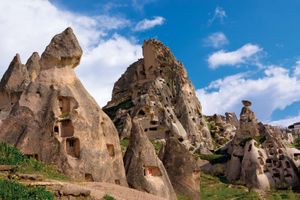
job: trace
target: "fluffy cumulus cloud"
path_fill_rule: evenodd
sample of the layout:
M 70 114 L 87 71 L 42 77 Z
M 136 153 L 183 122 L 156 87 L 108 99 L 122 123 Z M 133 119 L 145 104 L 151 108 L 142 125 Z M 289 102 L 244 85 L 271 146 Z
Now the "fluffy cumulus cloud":
M 33 51 L 41 53 L 54 35 L 61 32 L 66 28 L 71 26 L 76 34 L 84 52 L 81 63 L 77 70 L 79 77 L 95 99 L 103 106 L 110 99 L 113 83 L 124 71 L 128 65 L 138 59 L 141 55 L 140 45 L 135 42 L 135 41 L 116 34 L 111 34 L 111 32 L 116 32 L 120 29 L 130 26 L 131 22 L 125 18 L 121 18 L 108 15 L 101 15 L 91 17 L 60 9 L 47 0 L 12 0 L 8 1 L 1 1 L 0 6 L 0 30 L 1 34 L 0 41 L 0 73 L 3 74 L 15 54 L 19 52 L 24 63 Z
M 249 72 L 237 74 L 230 76 L 211 82 L 208 87 L 197 91 L 198 97 L 200 98 L 203 108 L 204 113 L 208 115 L 216 113 L 223 114 L 226 112 L 236 112 L 238 115 L 242 107 L 241 100 L 246 99 L 253 101 L 253 110 L 256 112 L 259 119 L 265 122 L 270 122 L 272 113 L 277 109 L 282 110 L 294 103 L 300 101 L 300 77 L 295 76 L 295 71 L 286 69 L 286 68 L 278 66 L 268 66 L 263 71 L 263 75 L 258 78 L 251 78 L 253 74 Z M 295 117 L 281 121 L 277 121 L 276 124 L 286 125 L 289 123 L 295 122 L 300 117 Z
M 213 33 L 206 38 L 204 40 L 204 45 L 207 46 L 215 48 L 219 48 L 224 46 L 225 45 L 229 43 L 228 39 L 227 38 L 224 33 L 220 32 L 215 32 L 217 33 Z
M 152 28 L 156 26 L 158 26 L 164 24 L 165 20 L 166 19 L 160 16 L 157 16 L 152 19 L 145 19 L 137 23 L 133 30 L 136 31 L 144 31 Z
M 214 53 L 209 56 L 207 60 L 210 68 L 215 69 L 223 65 L 235 66 L 240 64 L 244 64 L 251 61 L 255 61 L 258 55 L 263 49 L 257 45 L 249 43 L 247 44 L 246 44 L 240 48 L 234 51 L 228 52 L 224 50 L 221 50 Z

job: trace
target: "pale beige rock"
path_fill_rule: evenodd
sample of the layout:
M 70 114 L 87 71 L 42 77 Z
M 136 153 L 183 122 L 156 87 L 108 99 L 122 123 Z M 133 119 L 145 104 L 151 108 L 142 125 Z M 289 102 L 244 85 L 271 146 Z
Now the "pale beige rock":
M 170 133 L 174 134 L 178 137 L 182 138 L 187 149 L 194 151 L 197 149 L 207 151 L 213 148 L 211 136 L 206 123 L 202 115 L 202 110 L 201 105 L 195 93 L 194 87 L 188 77 L 183 65 L 176 59 L 169 49 L 160 42 L 154 39 L 151 39 L 144 42 L 143 49 L 143 58 L 132 64 L 115 84 L 113 90 L 112 99 L 103 110 L 108 113 L 113 120 L 120 134 L 123 130 L 125 118 L 117 113 L 129 113 L 131 118 L 138 117 L 142 127 L 149 139 L 165 139 L 169 137 Z
M 231 160 L 227 163 L 226 176 L 229 181 L 241 180 L 250 188 L 263 190 L 278 189 L 282 189 L 292 187 L 296 188 L 300 186 L 297 167 L 299 167 L 300 151 L 295 149 L 287 148 L 283 145 L 283 142 L 277 128 L 257 122 L 254 112 L 250 109 L 251 102 L 247 101 L 243 101 L 244 106 L 241 113 L 240 127 L 236 135 L 230 144 L 231 146 L 227 152 L 231 154 Z
M 209 124 L 211 134 L 213 137 L 214 142 L 219 146 L 216 147 L 222 147 L 234 137 L 238 128 L 239 128 L 238 121 L 235 114 L 233 113 L 225 113 L 226 116 L 218 115 L 216 114 L 212 116 L 206 116 L 206 118 Z
M 90 181 L 102 181 L 124 185 L 127 185 L 119 139 L 117 131 L 109 117 L 104 113 L 94 100 L 88 93 L 76 76 L 74 68 L 79 63 L 82 51 L 75 36 L 70 27 L 60 34 L 56 35 L 42 55 L 40 61 L 37 54 L 33 54 L 27 63 L 29 72 L 24 79 L 27 80 L 30 76 L 32 81 L 29 86 L 22 88 L 23 81 L 10 83 L 15 72 L 11 75 L 8 83 L 2 85 L 17 88 L 22 87 L 20 91 L 24 90 L 16 104 L 8 117 L 2 120 L 0 127 L 0 140 L 11 144 L 17 147 L 26 155 L 34 157 L 47 163 L 52 163 L 56 164 L 58 168 L 66 174 L 74 178 L 83 179 Z M 19 59 L 17 56 L 13 64 L 15 69 L 24 68 L 20 63 Z
M 177 138 L 171 136 L 167 141 L 163 158 L 162 159 L 164 165 L 167 171 L 172 184 L 177 194 L 180 194 L 194 200 L 200 200 L 200 166 L 197 165 L 197 161 L 194 157 Z
M 27 67 L 21 63 L 20 56 L 17 54 L 12 61 L 9 66 L 7 70 L 3 76 L 0 83 L 0 120 L 1 120 L 7 117 L 13 107 L 19 99 L 22 93 L 28 86 L 31 81 L 30 80 L 29 73 Z
M 143 131 L 143 130 L 138 119 L 134 118 L 133 121 L 133 125 L 130 138 L 130 142 L 124 157 L 124 161 L 127 179 L 129 186 L 141 191 L 143 191 L 168 199 L 173 200 L 177 200 L 176 195 L 170 181 L 166 170 L 163 164 L 157 156 L 153 146 Z

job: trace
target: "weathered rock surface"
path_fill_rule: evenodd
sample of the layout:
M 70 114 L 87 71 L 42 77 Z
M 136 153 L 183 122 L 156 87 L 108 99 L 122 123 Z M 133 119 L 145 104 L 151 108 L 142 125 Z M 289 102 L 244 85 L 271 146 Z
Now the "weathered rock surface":
M 81 183 L 75 182 L 71 183 L 52 180 L 45 181 L 26 181 L 21 183 L 31 186 L 38 186 L 45 187 L 50 191 L 54 192 L 56 199 L 67 200 L 104 200 L 104 195 L 111 195 L 114 199 L 119 200 L 167 200 L 164 198 L 158 197 L 153 195 L 126 187 L 114 184 L 102 182 L 79 182 Z
M 215 147 L 217 148 L 222 146 L 226 144 L 228 141 L 232 140 L 236 133 L 239 127 L 239 123 L 235 114 L 236 113 L 225 113 L 225 116 L 215 114 L 215 115 L 206 117 L 208 122 L 208 126 L 210 130 L 213 139 L 216 145 Z
M 250 108 L 251 103 L 248 101 L 244 101 L 243 103 L 245 107 L 242 110 L 240 118 L 240 128 L 231 143 L 228 149 L 228 153 L 231 154 L 231 160 L 227 163 L 226 176 L 229 181 L 242 180 L 249 188 L 253 188 L 265 190 L 274 189 L 286 188 L 290 187 L 297 188 L 300 186 L 297 168 L 300 166 L 300 151 L 296 149 L 285 147 L 280 136 L 276 131 L 277 128 L 257 122 L 254 112 Z
M 103 110 L 111 116 L 119 132 L 121 138 L 128 137 L 130 130 L 130 121 L 128 115 L 132 120 L 135 116 L 140 119 L 142 127 L 149 139 L 165 139 L 169 137 L 171 133 L 182 139 L 187 149 L 194 151 L 199 148 L 203 152 L 213 148 L 211 137 L 205 121 L 202 115 L 202 109 L 199 101 L 196 96 L 194 88 L 188 77 L 183 65 L 175 58 L 169 49 L 160 42 L 154 39 L 151 39 L 144 42 L 143 49 L 144 58 L 132 64 L 115 84 L 113 90 L 112 99 Z
M 153 146 L 144 132 L 140 124 L 140 120 L 133 118 L 133 126 L 131 132 L 130 142 L 124 157 L 124 161 L 127 179 L 129 186 L 141 191 L 144 191 L 167 199 L 176 200 L 176 195 L 174 190 L 169 179 L 167 172 L 163 164 L 157 156 Z
M 19 56 L 15 57 L 8 70 L 1 81 L 1 91 L 3 91 L 0 101 L 6 113 L 8 110 L 9 116 L 2 115 L 2 123 L 0 123 L 0 140 L 11 144 L 17 147 L 26 155 L 34 157 L 47 163 L 55 163 L 61 171 L 74 178 L 85 179 L 89 181 L 101 181 L 114 183 L 123 185 L 127 185 L 118 134 L 114 124 L 102 110 L 88 93 L 76 76 L 74 69 L 79 63 L 82 51 L 76 38 L 71 28 L 67 28 L 64 32 L 55 36 L 40 58 L 36 52 L 29 60 L 26 65 L 21 64 Z
M 183 195 L 194 200 L 200 200 L 200 166 L 197 165 L 197 160 L 185 147 L 177 138 L 171 136 L 167 141 L 164 152 L 164 155 L 162 160 L 165 167 L 167 171 L 172 184 L 177 194 Z

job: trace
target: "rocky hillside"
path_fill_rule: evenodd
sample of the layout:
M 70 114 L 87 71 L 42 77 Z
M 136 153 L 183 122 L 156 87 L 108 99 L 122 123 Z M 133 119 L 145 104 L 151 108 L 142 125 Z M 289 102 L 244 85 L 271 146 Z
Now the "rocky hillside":
M 119 132 L 121 138 L 129 137 L 131 131 L 133 118 L 139 118 L 143 130 L 150 139 L 165 139 L 171 136 L 177 136 L 186 147 L 186 148 L 193 152 L 197 151 L 206 152 L 213 148 L 212 140 L 206 122 L 203 118 L 201 104 L 196 96 L 194 88 L 188 77 L 184 66 L 174 56 L 168 48 L 164 46 L 161 42 L 154 39 L 151 39 L 144 42 L 143 49 L 143 58 L 132 64 L 115 84 L 113 89 L 112 100 L 104 107 L 104 111 L 109 115 L 114 122 Z
M 216 152 L 227 156 L 228 159 L 223 162 L 219 166 L 219 175 L 224 173 L 224 174 L 229 182 L 233 183 L 238 181 L 245 184 L 249 189 L 258 189 L 262 191 L 268 191 L 272 189 L 285 189 L 290 188 L 299 189 L 300 184 L 299 180 L 298 169 L 300 165 L 299 159 L 300 151 L 297 149 L 285 145 L 287 142 L 287 138 L 283 136 L 284 134 L 279 128 L 264 124 L 257 120 L 255 114 L 251 109 L 251 102 L 244 99 L 243 106 L 240 116 L 239 124 L 234 137 Z M 210 163 L 214 165 L 207 164 L 202 168 L 208 172 L 215 172 L 217 167 L 216 163 Z M 221 165 L 224 172 L 220 171 Z

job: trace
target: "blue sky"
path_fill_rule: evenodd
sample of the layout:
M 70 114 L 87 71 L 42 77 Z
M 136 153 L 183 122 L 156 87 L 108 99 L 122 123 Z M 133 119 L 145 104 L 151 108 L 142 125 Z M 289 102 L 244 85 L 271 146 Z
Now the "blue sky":
M 300 31 L 298 23 L 300 19 L 300 1 L 292 0 L 245 0 L 241 1 L 231 0 L 192 0 L 188 1 L 178 0 L 76 0 L 52 0 L 48 1 L 36 0 L 12 0 L 8 2 L 0 2 L 0 8 L 5 11 L 0 15 L 0 31 L 5 47 L 0 47 L 1 61 L 0 60 L 2 74 L 15 53 L 21 53 L 24 63 L 32 51 L 42 52 L 45 46 L 53 35 L 61 31 L 67 26 L 72 26 L 80 41 L 85 52 L 81 65 L 77 70 L 77 74 L 91 93 L 102 106 L 110 99 L 111 91 L 113 84 L 124 71 L 128 65 L 142 55 L 140 50 L 143 40 L 154 37 L 160 40 L 169 47 L 178 59 L 183 62 L 194 85 L 202 104 L 204 113 L 209 114 L 217 113 L 222 114 L 227 111 L 233 111 L 239 114 L 242 99 L 249 99 L 253 101 L 253 108 L 259 119 L 265 122 L 275 122 L 285 125 L 299 120 L 300 103 L 300 47 L 297 41 Z

